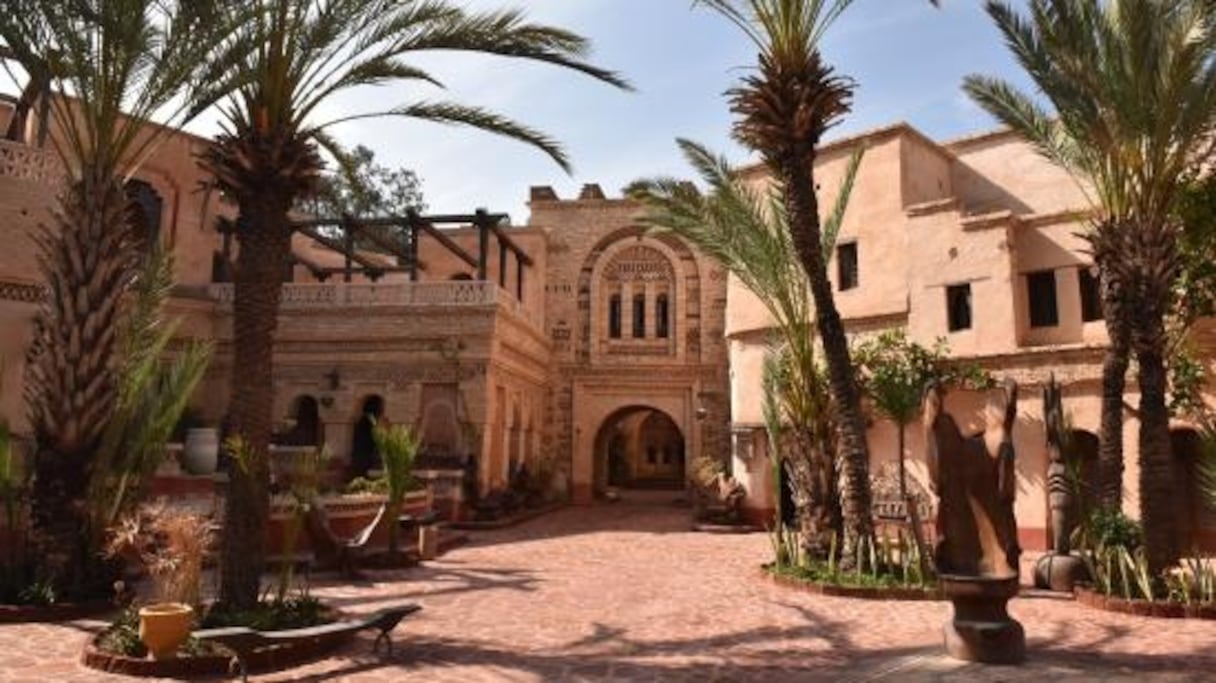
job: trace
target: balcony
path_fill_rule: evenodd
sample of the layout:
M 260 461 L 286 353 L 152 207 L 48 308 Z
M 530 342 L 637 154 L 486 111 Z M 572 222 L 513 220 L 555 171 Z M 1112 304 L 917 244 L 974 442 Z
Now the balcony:
M 403 307 L 497 307 L 525 319 L 537 328 L 541 327 L 540 315 L 522 304 L 512 295 L 494 282 L 478 281 L 445 281 L 380 284 L 348 283 L 284 284 L 280 310 L 295 311 L 360 308 Z M 210 297 L 221 311 L 231 311 L 234 299 L 234 287 L 230 284 L 209 285 Z

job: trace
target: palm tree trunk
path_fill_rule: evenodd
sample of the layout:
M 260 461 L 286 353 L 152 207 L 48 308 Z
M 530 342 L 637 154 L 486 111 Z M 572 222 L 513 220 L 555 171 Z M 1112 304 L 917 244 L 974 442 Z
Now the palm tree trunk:
M 1128 320 L 1128 308 L 1123 299 L 1123 292 L 1107 274 L 1102 273 L 1102 291 L 1104 316 L 1110 342 L 1103 365 L 1101 414 L 1099 440 L 1099 501 L 1103 507 L 1115 510 L 1121 509 L 1124 471 L 1123 436 L 1124 394 L 1130 354 L 1130 324 Z
M 46 579 L 56 580 L 57 588 L 83 590 L 90 574 L 100 566 L 97 553 L 90 551 L 88 540 L 98 536 L 88 523 L 86 499 L 93 455 L 99 444 L 116 395 L 117 330 L 122 312 L 122 297 L 134 273 L 136 261 L 128 218 L 129 202 L 121 182 L 103 169 L 84 169 L 80 178 L 65 191 L 50 228 L 36 235 L 46 292 L 35 322 L 35 334 L 28 353 L 25 388 L 31 423 L 38 443 L 31 500 L 32 541 Z
M 1141 395 L 1139 410 L 1140 425 L 1139 438 L 1139 476 L 1141 519 L 1143 525 L 1148 564 L 1153 576 L 1157 576 L 1177 562 L 1179 555 L 1174 503 L 1176 497 L 1166 396 L 1167 388 L 1167 375 L 1164 355 L 1160 350 L 1137 348 L 1139 370 L 1138 376 Z M 1157 321 L 1157 325 L 1164 331 L 1162 323 Z
M 232 430 L 247 442 L 251 456 L 247 463 L 232 465 L 226 499 L 222 557 L 220 602 L 230 608 L 249 608 L 257 604 L 265 555 L 264 538 L 269 506 L 269 447 L 273 424 L 273 350 L 286 256 L 290 253 L 289 203 L 271 195 L 242 203 L 242 217 L 248 222 L 240 236 L 240 248 L 234 281 L 233 352 L 230 403 Z
M 845 557 L 852 557 L 854 545 L 863 538 L 873 538 L 869 467 L 869 457 L 865 426 L 844 327 L 835 304 L 827 274 L 812 167 L 814 158 L 809 146 L 804 150 L 790 154 L 780 166 L 780 176 L 785 192 L 785 204 L 794 244 L 808 278 L 816 310 L 816 321 L 822 342 L 839 435 L 845 478 L 843 498 L 843 511 L 846 530 L 844 548 Z
M 805 428 L 794 428 L 788 433 L 786 454 L 782 459 L 790 480 L 804 552 L 811 558 L 825 560 L 831 548 L 831 537 L 838 530 L 839 509 L 834 489 L 834 474 L 830 462 L 830 454 L 826 455 L 816 445 L 813 435 Z

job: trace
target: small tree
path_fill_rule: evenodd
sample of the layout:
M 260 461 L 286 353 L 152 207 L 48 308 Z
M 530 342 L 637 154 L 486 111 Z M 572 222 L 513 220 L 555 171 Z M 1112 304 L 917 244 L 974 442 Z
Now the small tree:
M 414 429 L 404 425 L 378 425 L 373 430 L 374 439 L 382 459 L 388 498 L 387 505 L 387 514 L 390 521 L 389 532 L 389 555 L 390 559 L 397 555 L 399 547 L 399 525 L 395 522 L 399 516 L 404 496 L 413 484 L 412 469 L 421 441 Z
M 940 341 L 930 349 L 908 339 L 903 329 L 888 330 L 864 343 L 856 351 L 861 387 L 877 410 L 896 425 L 899 472 L 899 487 L 901 500 L 907 501 L 906 466 L 905 456 L 906 428 L 919 412 L 926 389 L 943 375 L 945 357 L 944 342 Z

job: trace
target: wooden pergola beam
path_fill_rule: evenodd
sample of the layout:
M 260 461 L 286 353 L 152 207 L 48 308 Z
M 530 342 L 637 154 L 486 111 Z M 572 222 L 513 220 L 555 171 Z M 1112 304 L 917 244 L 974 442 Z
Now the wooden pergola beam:
M 348 217 L 343 224 L 347 229 L 359 233 L 375 245 L 401 260 L 407 266 L 413 263 L 419 269 L 426 271 L 425 265 L 406 249 L 376 232 L 365 222 Z M 403 227 L 408 229 L 408 223 L 389 223 L 376 227 Z
M 311 227 L 303 227 L 297 226 L 297 230 L 302 234 L 330 249 L 346 256 L 351 260 L 360 264 L 369 275 L 374 273 L 381 274 L 388 271 L 388 267 L 377 263 L 351 250 L 347 249 L 345 245 L 321 234 Z

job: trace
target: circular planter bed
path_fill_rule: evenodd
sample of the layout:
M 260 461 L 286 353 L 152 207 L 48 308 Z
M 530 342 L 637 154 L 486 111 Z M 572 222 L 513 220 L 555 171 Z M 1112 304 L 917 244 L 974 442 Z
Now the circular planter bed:
M 937 601 L 946 599 L 939 588 L 925 589 L 902 587 L 882 587 L 850 586 L 815 582 L 774 573 L 767 565 L 760 568 L 759 575 L 764 580 L 782 587 L 817 595 L 872 600 L 921 601 Z
M 0 605 L 0 624 L 27 623 L 43 623 L 62 622 L 100 616 L 117 609 L 112 600 L 107 599 L 83 603 L 66 603 L 46 605 Z
M 1216 606 L 1208 605 L 1186 605 L 1175 602 L 1128 599 L 1105 595 L 1088 587 L 1078 586 L 1075 592 L 1077 602 L 1093 609 L 1144 617 L 1180 619 L 1184 618 L 1210 620 L 1216 620 Z
M 212 654 L 196 656 L 180 656 L 174 659 L 159 661 L 122 655 L 102 650 L 98 645 L 105 634 L 99 634 L 86 645 L 81 660 L 85 666 L 110 673 L 141 677 L 178 678 L 193 678 L 223 676 L 231 674 L 232 658 L 217 647 Z M 249 671 L 263 673 L 283 670 L 321 659 L 356 638 L 356 634 L 348 633 L 324 634 L 256 651 L 245 659 Z

